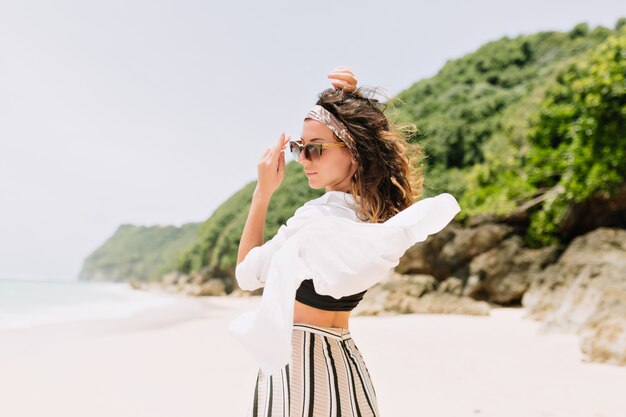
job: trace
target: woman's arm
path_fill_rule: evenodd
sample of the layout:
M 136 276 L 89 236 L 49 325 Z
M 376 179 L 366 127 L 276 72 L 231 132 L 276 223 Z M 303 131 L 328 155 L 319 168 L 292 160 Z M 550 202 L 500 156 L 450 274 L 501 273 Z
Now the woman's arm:
M 241 262 L 252 248 L 264 244 L 264 225 L 268 207 L 272 195 L 265 195 L 257 188 L 254 192 L 248 216 L 242 234 L 239 246 L 238 253 L 237 264 L 241 263 Z
M 264 225 L 268 207 L 272 196 L 275 191 L 280 185 L 284 177 L 284 168 L 285 164 L 284 157 L 284 147 L 290 139 L 289 136 L 282 133 L 276 145 L 267 149 L 257 166 L 258 178 L 247 220 L 243 230 L 239 245 L 237 263 L 239 264 L 246 256 L 251 249 L 264 243 Z
M 243 260 L 236 265 L 235 273 L 235 277 L 241 289 L 251 291 L 264 286 L 269 271 L 271 260 L 276 250 L 282 246 L 287 240 L 291 236 L 303 225 L 314 219 L 319 217 L 323 214 L 316 205 L 311 205 L 305 204 L 296 210 L 293 216 L 287 220 L 286 224 L 281 225 L 274 237 L 261 245 L 251 248 Z

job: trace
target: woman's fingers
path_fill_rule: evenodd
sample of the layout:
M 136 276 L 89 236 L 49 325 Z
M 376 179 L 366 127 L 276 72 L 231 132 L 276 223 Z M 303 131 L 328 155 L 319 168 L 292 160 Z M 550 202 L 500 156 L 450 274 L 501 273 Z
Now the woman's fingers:
M 344 72 L 333 72 L 327 75 L 328 79 L 329 78 L 346 81 L 356 80 L 356 76 L 352 73 Z
M 283 132 L 280 136 L 277 143 L 276 144 L 273 148 L 274 152 L 281 152 L 284 148 L 286 144 L 290 139 L 290 135 L 287 135 Z
M 280 150 L 283 151 L 286 149 L 286 146 L 291 139 L 292 138 L 288 135 L 285 135 L 280 147 Z
M 351 92 L 355 90 L 356 88 L 356 83 L 348 83 L 344 81 L 331 81 L 331 83 L 336 89 L 340 89 L 345 91 L 347 92 Z
M 284 151 L 283 147 L 291 138 L 283 132 L 276 143 L 266 149 L 262 157 L 257 165 L 258 180 L 257 181 L 257 188 L 263 192 L 271 195 L 280 185 L 284 177 L 285 168 Z
M 336 67 L 326 76 L 331 79 L 331 84 L 336 88 L 342 89 L 346 91 L 352 91 L 356 89 L 358 81 L 353 71 L 348 67 Z
M 290 135 L 287 135 L 283 132 L 280 136 L 277 143 L 273 146 L 268 148 L 267 149 L 264 155 L 266 157 L 273 163 L 276 163 L 278 157 L 278 160 L 283 159 L 284 151 L 285 146 L 290 139 Z
M 278 168 L 277 172 L 282 173 L 284 170 L 285 163 L 284 156 L 284 152 L 282 151 L 279 153 Z
M 329 74 L 335 74 L 339 75 L 350 76 L 356 78 L 356 76 L 353 70 L 348 67 L 337 67 L 332 70 L 331 70 Z
M 331 83 L 335 84 L 336 83 L 341 83 L 352 86 L 356 88 L 357 83 L 358 85 L 358 81 L 355 77 L 349 76 L 332 76 L 330 75 L 327 77 L 331 79 Z
M 344 81 L 338 80 L 334 80 L 330 82 L 333 86 L 342 87 L 349 85 L 349 84 Z
M 339 67 L 335 67 L 332 71 L 331 69 L 331 73 L 336 72 L 349 72 L 353 74 L 354 74 L 353 70 L 350 67 L 346 66 L 337 66 Z

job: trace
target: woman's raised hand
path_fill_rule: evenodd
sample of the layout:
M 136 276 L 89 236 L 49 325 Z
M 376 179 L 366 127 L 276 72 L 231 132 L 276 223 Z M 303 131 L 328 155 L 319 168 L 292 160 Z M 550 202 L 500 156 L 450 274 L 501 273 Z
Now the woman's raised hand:
M 357 87 L 358 80 L 355 75 L 353 71 L 349 67 L 345 66 L 338 66 L 331 71 L 327 76 L 327 77 L 331 79 L 331 84 L 337 89 L 341 89 L 347 92 L 353 92 Z
M 291 138 L 283 132 L 280 137 L 277 143 L 272 147 L 267 148 L 257 166 L 258 175 L 257 188 L 258 192 L 267 197 L 271 196 L 281 184 L 285 174 L 285 169 L 284 150 L 285 146 Z

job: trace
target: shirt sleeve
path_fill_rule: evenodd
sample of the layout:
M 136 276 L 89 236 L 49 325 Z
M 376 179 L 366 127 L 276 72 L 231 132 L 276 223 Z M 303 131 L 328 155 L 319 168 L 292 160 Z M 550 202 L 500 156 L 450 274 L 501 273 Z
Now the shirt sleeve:
M 264 286 L 267 278 L 271 259 L 274 254 L 284 243 L 287 239 L 291 236 L 302 226 L 311 220 L 318 218 L 323 214 L 318 208 L 318 206 L 305 204 L 296 210 L 293 216 L 287 220 L 286 224 L 280 226 L 275 236 L 262 245 L 252 248 L 241 262 L 236 266 L 235 275 L 237 282 L 241 289 L 249 291 L 255 290 Z
M 360 224 L 343 219 L 328 217 L 316 221 L 302 228 L 299 234 L 303 264 L 309 268 L 307 274 L 311 276 L 317 293 L 331 296 L 336 299 L 366 290 L 387 276 L 398 264 L 400 259 L 409 248 L 418 242 L 425 241 L 429 236 L 437 233 L 445 227 L 461 209 L 452 195 L 445 193 L 437 196 L 420 200 L 383 223 Z

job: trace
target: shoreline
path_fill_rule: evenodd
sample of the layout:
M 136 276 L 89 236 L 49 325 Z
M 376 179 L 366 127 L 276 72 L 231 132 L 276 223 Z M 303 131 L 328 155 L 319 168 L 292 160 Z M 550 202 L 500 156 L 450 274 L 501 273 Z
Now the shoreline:
M 39 324 L 23 328 L 9 329 L 0 329 L 0 355 L 4 357 L 39 348 L 46 345 L 119 334 L 126 334 L 163 329 L 198 320 L 217 317 L 221 314 L 227 314 L 230 304 L 237 304 L 220 302 L 219 297 L 193 297 L 157 290 L 150 290 L 156 295 L 170 298 L 173 302 L 167 305 L 150 307 L 126 317 L 89 318 L 88 319 Z

